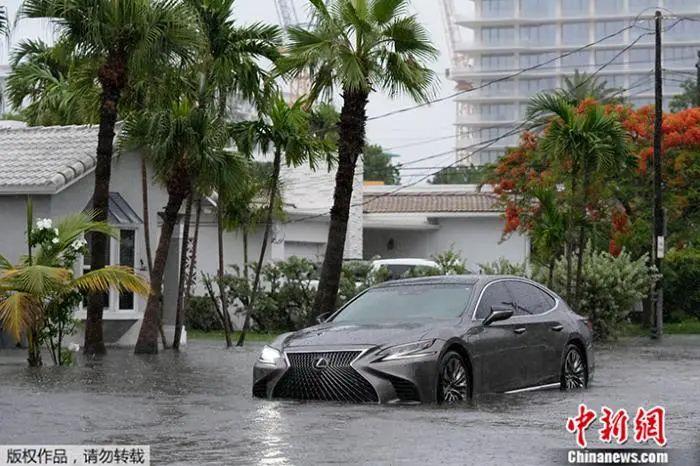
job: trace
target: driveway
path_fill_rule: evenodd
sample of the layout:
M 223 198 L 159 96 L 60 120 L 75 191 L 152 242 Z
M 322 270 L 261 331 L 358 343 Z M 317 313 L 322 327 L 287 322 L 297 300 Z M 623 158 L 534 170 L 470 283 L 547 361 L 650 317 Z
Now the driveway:
M 78 367 L 32 370 L 24 367 L 25 353 L 11 350 L 0 351 L 0 444 L 150 444 L 154 464 L 318 464 L 341 463 L 382 464 L 522 464 L 560 463 L 565 457 L 563 449 L 575 448 L 574 437 L 563 428 L 568 417 L 574 416 L 580 402 L 599 412 L 602 405 L 615 409 L 624 408 L 633 416 L 638 407 L 665 406 L 668 446 L 674 464 L 700 464 L 700 336 L 673 336 L 656 343 L 642 337 L 598 348 L 596 377 L 589 390 L 571 393 L 554 390 L 505 395 L 482 396 L 469 405 L 457 407 L 352 405 L 259 400 L 251 397 L 251 369 L 261 345 L 226 351 L 218 341 L 193 341 L 180 355 L 169 350 L 157 356 L 137 357 L 127 350 L 112 350 L 106 358 L 96 361 L 80 360 Z M 598 447 L 597 431 L 587 433 L 590 444 Z

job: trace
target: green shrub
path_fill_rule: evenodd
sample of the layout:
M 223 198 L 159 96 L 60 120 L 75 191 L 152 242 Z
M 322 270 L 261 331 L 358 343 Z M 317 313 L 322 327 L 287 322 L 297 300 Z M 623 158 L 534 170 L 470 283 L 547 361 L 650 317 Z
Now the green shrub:
M 488 263 L 479 264 L 481 273 L 488 275 L 512 275 L 525 277 L 527 276 L 526 265 L 523 263 L 513 263 L 502 257 L 495 261 Z
M 346 261 L 342 267 L 336 307 L 338 308 L 342 306 L 351 299 L 369 286 L 369 281 L 371 273 L 371 262 L 367 261 Z M 373 279 L 379 278 L 372 274 Z
M 603 340 L 616 337 L 624 320 L 632 310 L 635 303 L 647 295 L 652 282 L 656 277 L 653 267 L 647 265 L 648 259 L 646 255 L 634 260 L 626 250 L 616 257 L 604 251 L 591 251 L 589 246 L 585 252 L 582 275 L 582 286 L 579 309 L 574 311 L 590 318 L 593 324 L 595 338 Z M 566 293 L 566 261 L 562 256 L 555 264 L 552 288 L 563 297 Z
M 215 310 L 211 299 L 207 296 L 192 296 L 189 300 L 187 308 L 185 312 L 185 324 L 188 329 L 198 330 L 207 332 L 214 331 L 223 330 L 220 319 Z
M 410 278 L 431 276 L 435 276 L 444 275 L 441 269 L 436 269 L 435 267 L 423 266 L 417 266 L 409 268 L 404 274 L 402 274 L 401 278 Z
M 464 264 L 464 261 L 460 253 L 453 251 L 451 248 L 443 252 L 432 256 L 432 259 L 438 264 L 441 275 L 461 275 L 469 272 Z
M 700 318 L 700 249 L 694 248 L 670 251 L 663 260 L 662 267 L 663 274 L 664 308 L 671 316 L 683 318 L 683 314 Z

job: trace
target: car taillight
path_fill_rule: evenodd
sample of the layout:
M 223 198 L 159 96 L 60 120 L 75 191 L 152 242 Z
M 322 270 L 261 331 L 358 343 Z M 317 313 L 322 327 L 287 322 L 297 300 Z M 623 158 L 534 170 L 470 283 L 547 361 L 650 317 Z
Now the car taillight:
M 586 319 L 582 319 L 588 328 L 592 333 L 593 330 L 593 324 L 591 320 L 587 318 Z

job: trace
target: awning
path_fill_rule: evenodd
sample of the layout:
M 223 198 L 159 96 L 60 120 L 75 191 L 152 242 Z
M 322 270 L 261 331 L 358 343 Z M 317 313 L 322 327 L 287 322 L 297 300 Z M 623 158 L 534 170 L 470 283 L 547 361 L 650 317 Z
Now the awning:
M 111 225 L 126 225 L 143 224 L 142 220 L 139 216 L 122 196 L 117 192 L 109 192 L 108 209 L 108 223 Z M 92 197 L 84 210 L 85 211 L 92 210 L 93 202 Z

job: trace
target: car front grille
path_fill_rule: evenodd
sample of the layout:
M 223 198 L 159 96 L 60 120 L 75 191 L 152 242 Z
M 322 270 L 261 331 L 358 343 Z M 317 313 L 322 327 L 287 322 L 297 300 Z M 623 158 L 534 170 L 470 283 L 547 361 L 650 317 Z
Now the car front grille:
M 416 386 L 411 382 L 405 379 L 400 378 L 391 376 L 389 379 L 396 393 L 397 397 L 400 401 L 420 401 L 420 399 Z
M 377 402 L 378 398 L 376 392 L 370 383 L 364 378 L 349 364 L 361 354 L 360 350 L 331 352 L 287 353 L 290 366 L 276 385 L 273 392 L 273 397 L 307 400 L 315 400 L 357 402 Z M 325 367 L 318 368 L 314 365 L 321 359 L 325 359 L 326 363 Z

